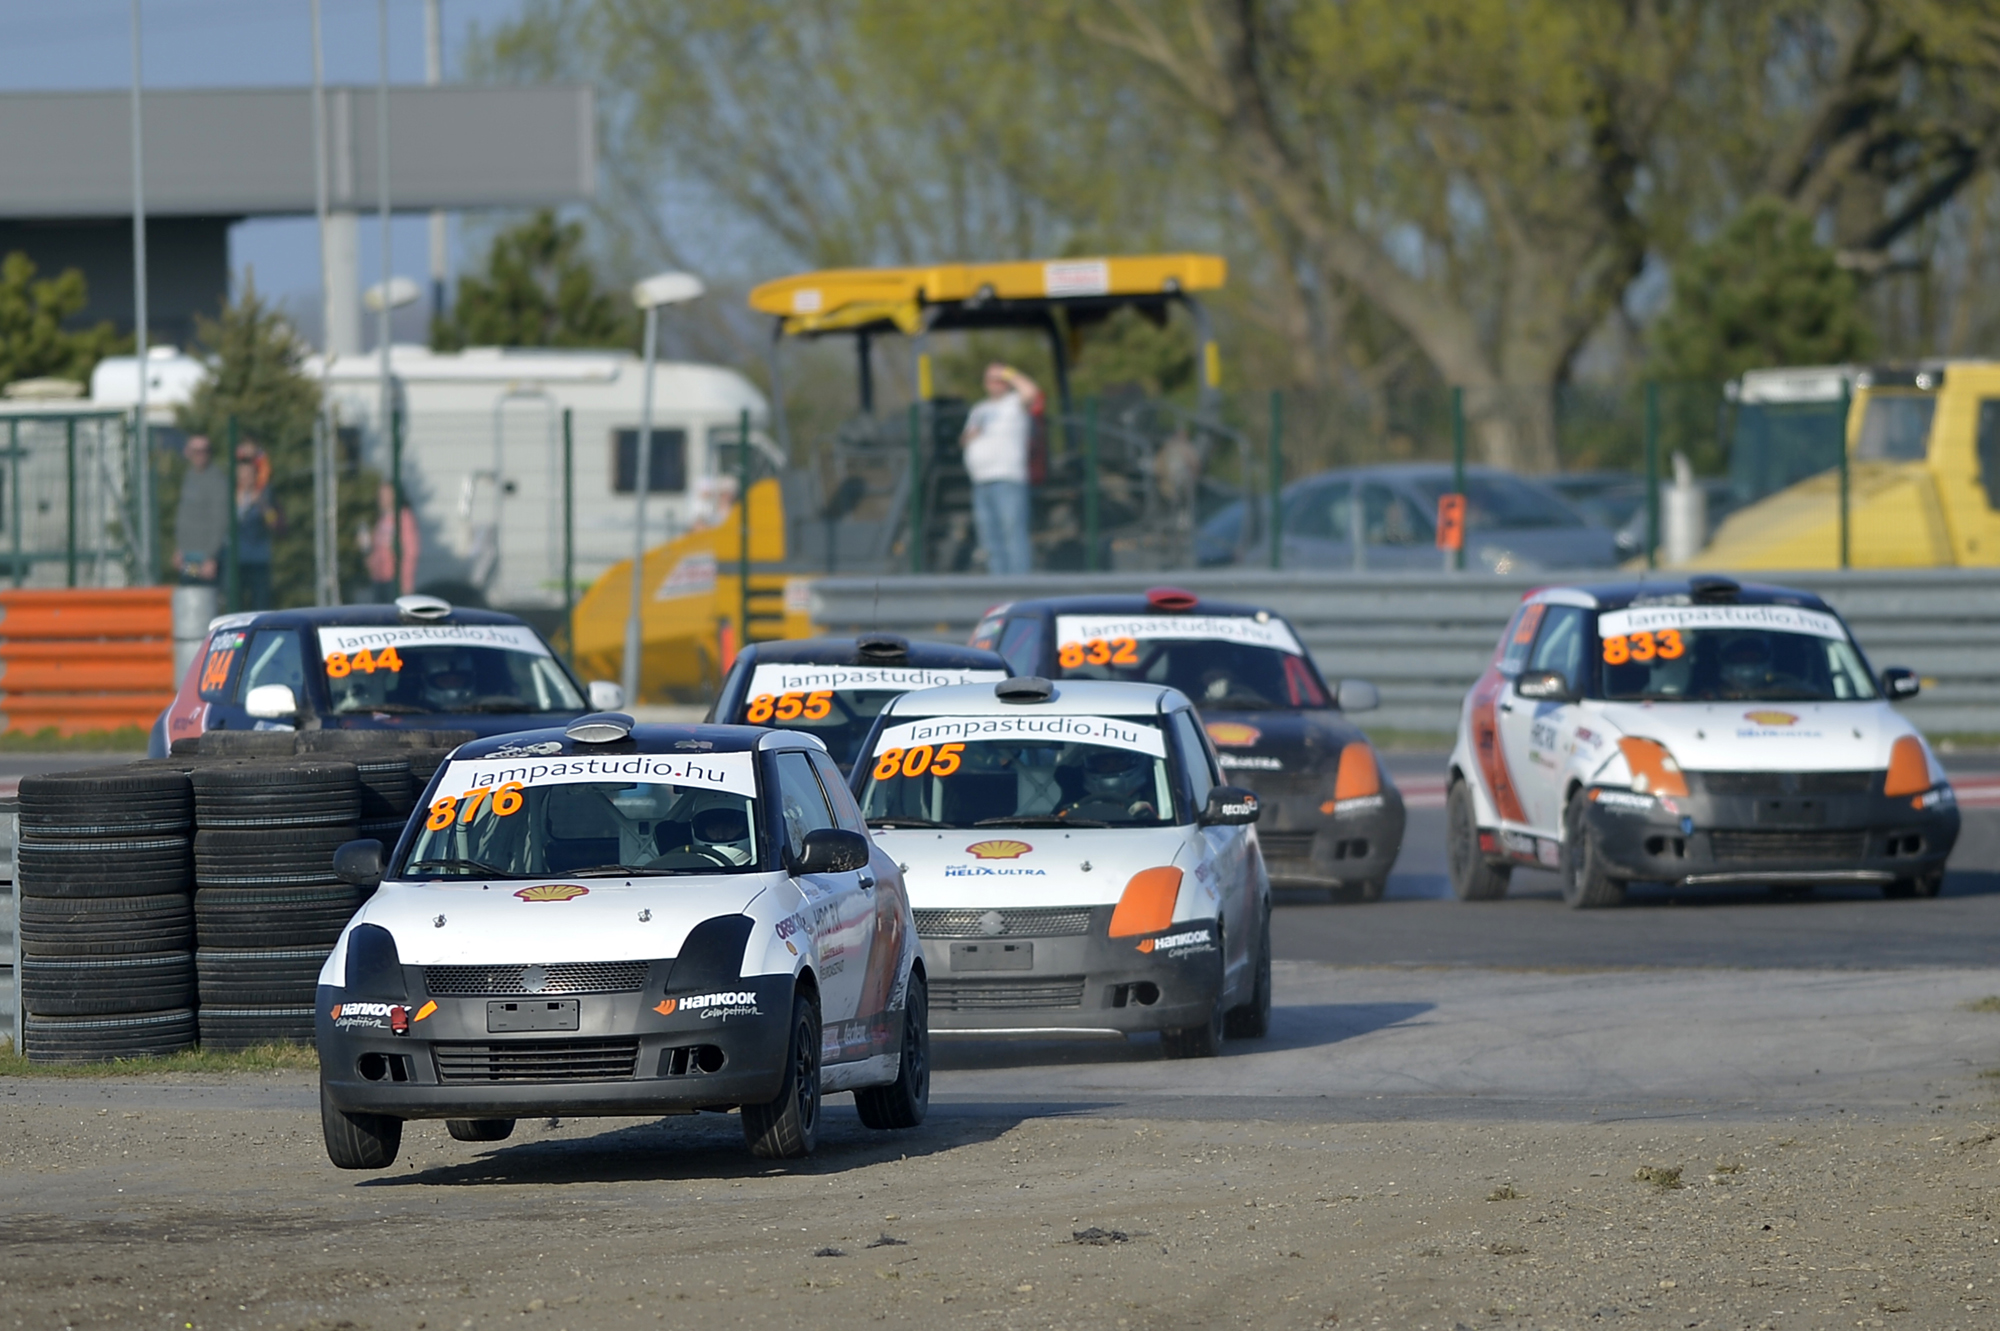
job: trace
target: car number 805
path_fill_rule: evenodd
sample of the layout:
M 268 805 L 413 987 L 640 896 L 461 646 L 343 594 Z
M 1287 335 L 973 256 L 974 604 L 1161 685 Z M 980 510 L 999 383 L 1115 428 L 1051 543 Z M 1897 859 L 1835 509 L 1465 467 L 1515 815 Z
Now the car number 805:
M 935 749 L 929 745 L 914 746 L 906 750 L 894 747 L 881 751 L 872 773 L 876 780 L 887 780 L 900 775 L 914 778 L 927 774 L 939 777 L 947 777 L 960 770 L 964 743 L 950 743 Z

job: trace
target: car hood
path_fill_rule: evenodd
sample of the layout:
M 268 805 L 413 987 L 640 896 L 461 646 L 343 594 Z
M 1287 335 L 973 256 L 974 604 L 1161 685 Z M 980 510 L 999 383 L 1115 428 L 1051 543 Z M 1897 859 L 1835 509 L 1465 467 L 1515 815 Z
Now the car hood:
M 463 731 L 484 738 L 521 731 L 565 725 L 586 713 L 566 710 L 558 712 L 532 712 L 404 715 L 346 714 L 323 716 L 321 728 L 328 730 L 412 731 Z
M 1692 771 L 1849 771 L 1886 769 L 1895 739 L 1918 732 L 1884 700 L 1820 703 L 1596 703 L 1588 709 L 1607 723 L 1613 733 L 1602 738 L 1614 740 L 1620 735 L 1648 738 L 1665 745 L 1682 768 Z M 1615 744 L 1603 745 L 1604 757 L 1617 757 Z
M 1350 743 L 1366 740 L 1364 734 L 1343 713 L 1332 709 L 1292 711 L 1237 711 L 1208 708 L 1201 711 L 1202 724 L 1216 747 L 1225 781 L 1255 789 L 1259 778 L 1335 771 L 1341 750 Z
M 1176 826 L 1144 829 L 1081 829 L 1029 828 L 877 830 L 876 843 L 901 866 L 913 909 L 1115 905 L 1133 874 L 1145 868 L 1174 865 L 1191 874 L 1198 858 L 1192 851 L 1193 828 Z

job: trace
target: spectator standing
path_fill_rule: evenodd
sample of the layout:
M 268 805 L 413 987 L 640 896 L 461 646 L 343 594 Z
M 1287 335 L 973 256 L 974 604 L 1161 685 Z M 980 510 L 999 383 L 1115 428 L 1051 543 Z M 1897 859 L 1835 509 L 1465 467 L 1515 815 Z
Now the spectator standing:
M 372 599 L 378 602 L 388 602 L 414 591 L 419 551 L 418 527 L 413 513 L 406 503 L 401 509 L 401 566 L 399 579 L 397 565 L 394 487 L 385 481 L 378 489 L 378 517 L 372 529 L 364 528 L 359 534 L 359 543 L 365 554 L 365 564 L 372 583 Z
M 236 480 L 238 593 L 237 610 L 271 609 L 273 596 L 272 581 L 273 538 L 283 527 L 282 517 L 270 496 L 271 465 L 266 451 L 249 440 L 238 445 L 236 457 Z
M 209 438 L 196 434 L 188 439 L 184 450 L 187 462 L 175 515 L 174 564 L 183 584 L 215 584 L 228 528 L 229 481 L 219 468 L 212 466 L 213 455 Z
M 973 485 L 974 517 L 978 540 L 986 556 L 987 572 L 994 574 L 1024 574 L 1030 571 L 1029 518 L 1029 454 L 1034 412 L 1041 402 L 1041 391 L 1026 374 L 996 361 L 986 368 L 984 382 L 987 398 L 972 409 L 960 441 L 966 468 Z

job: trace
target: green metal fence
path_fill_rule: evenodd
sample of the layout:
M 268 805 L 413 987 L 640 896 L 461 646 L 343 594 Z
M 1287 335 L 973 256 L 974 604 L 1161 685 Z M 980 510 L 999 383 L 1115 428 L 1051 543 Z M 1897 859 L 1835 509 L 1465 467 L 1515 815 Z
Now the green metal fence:
M 129 413 L 64 404 L 0 402 L 0 431 L 4 431 L 4 465 L 0 467 L 0 578 L 13 587 L 93 587 L 133 585 L 144 580 L 147 561 L 139 539 L 145 528 L 134 497 L 144 488 L 136 482 L 132 420 Z

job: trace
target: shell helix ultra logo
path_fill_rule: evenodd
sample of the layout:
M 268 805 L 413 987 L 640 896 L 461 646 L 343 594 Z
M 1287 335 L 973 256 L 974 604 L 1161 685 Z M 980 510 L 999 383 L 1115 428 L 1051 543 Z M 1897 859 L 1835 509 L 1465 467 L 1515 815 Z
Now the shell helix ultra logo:
M 576 884 L 549 884 L 533 886 L 519 890 L 513 895 L 526 902 L 566 902 L 588 894 L 589 888 Z
M 1015 859 L 1032 851 L 1033 847 L 1029 844 L 1018 840 L 986 840 L 966 846 L 966 853 L 982 860 L 997 859 Z
M 1231 722 L 1212 722 L 1205 726 L 1206 732 L 1216 745 L 1224 747 L 1241 747 L 1255 745 L 1261 737 L 1261 731 L 1255 726 Z
M 1744 713 L 1745 718 L 1754 724 L 1766 727 L 1781 727 L 1794 725 L 1800 718 L 1795 714 L 1777 710 L 1757 710 Z

